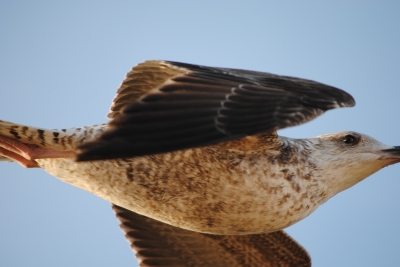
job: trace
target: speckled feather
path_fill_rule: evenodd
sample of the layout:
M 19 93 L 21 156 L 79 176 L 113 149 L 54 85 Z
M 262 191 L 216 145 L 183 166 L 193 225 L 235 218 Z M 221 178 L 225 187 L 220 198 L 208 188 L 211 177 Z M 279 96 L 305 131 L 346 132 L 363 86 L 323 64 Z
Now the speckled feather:
M 265 153 L 273 147 L 268 146 L 269 135 L 264 138 L 247 137 L 248 141 L 237 146 L 232 142 L 201 148 L 180 151 L 128 159 L 75 163 L 73 158 L 47 159 L 36 160 L 42 168 L 62 180 L 93 193 L 111 202 L 152 218 L 193 231 L 223 234 L 244 234 L 274 231 L 289 226 L 311 213 L 320 203 L 313 200 L 318 198 L 321 182 L 313 179 L 312 173 L 315 167 L 311 161 L 307 167 L 302 161 L 301 147 L 292 144 L 289 149 L 290 139 L 280 145 L 289 147 L 282 152 Z M 293 168 L 289 171 L 280 161 L 290 157 Z
M 88 141 L 99 137 L 107 128 L 106 124 L 95 125 L 64 129 L 47 129 L 28 126 L 0 120 L 0 135 L 15 139 L 26 144 L 31 144 L 43 148 L 49 148 L 62 151 L 67 150 L 76 151 L 78 146 Z

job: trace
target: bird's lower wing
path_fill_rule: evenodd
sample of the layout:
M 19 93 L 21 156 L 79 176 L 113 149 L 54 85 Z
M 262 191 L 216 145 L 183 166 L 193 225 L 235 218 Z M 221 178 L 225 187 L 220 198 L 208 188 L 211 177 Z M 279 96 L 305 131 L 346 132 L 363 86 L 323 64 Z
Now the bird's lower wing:
M 295 241 L 283 231 L 279 231 L 267 234 L 229 236 L 204 234 L 186 230 L 169 225 L 143 216 L 113 204 L 113 209 L 120 223 L 120 226 L 132 248 L 136 253 L 136 257 L 139 262 L 139 266 L 143 267 L 164 266 L 178 267 L 189 266 L 195 267 L 206 266 L 223 267 L 227 266 L 236 267 L 242 266 L 257 267 L 275 266 L 286 267 L 305 267 L 311 266 L 311 260 L 307 252 Z

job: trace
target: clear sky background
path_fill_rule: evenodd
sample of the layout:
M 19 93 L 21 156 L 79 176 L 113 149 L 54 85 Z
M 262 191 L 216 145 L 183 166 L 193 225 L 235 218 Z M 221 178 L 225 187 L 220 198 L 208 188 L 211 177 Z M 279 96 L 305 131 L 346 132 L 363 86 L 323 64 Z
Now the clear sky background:
M 214 66 L 248 69 L 313 79 L 345 90 L 354 96 L 357 102 L 357 107 L 331 111 L 311 122 L 279 133 L 291 137 L 308 137 L 345 130 L 353 130 L 368 134 L 387 144 L 400 146 L 400 27 L 400 1 L 288 1 L 232 1 L 71 1 L 0 1 L 0 119 L 44 128 L 61 128 L 103 123 L 116 89 L 131 67 L 147 59 L 163 59 Z M 63 183 L 39 169 L 24 169 L 17 164 L 1 163 L 0 171 L 0 266 L 136 266 L 136 262 L 107 202 L 86 192 Z M 354 187 L 334 197 L 307 218 L 286 230 L 311 253 L 314 266 L 400 266 L 399 250 L 400 246 L 400 164 L 385 168 Z

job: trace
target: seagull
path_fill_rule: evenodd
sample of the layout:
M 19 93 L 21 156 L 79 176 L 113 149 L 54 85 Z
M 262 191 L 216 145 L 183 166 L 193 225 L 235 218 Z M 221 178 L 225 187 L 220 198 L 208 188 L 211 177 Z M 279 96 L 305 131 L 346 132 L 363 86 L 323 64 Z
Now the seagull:
M 185 261 L 189 256 L 195 263 L 218 257 L 217 251 L 225 251 L 228 259 L 238 259 L 236 266 L 311 266 L 311 260 L 304 249 L 284 233 L 283 229 L 303 219 L 336 194 L 354 185 L 386 166 L 400 162 L 400 147 L 386 145 L 366 135 L 351 131 L 328 134 L 306 139 L 295 139 L 277 135 L 277 130 L 305 123 L 331 109 L 354 106 L 355 102 L 352 96 L 340 89 L 310 80 L 253 71 L 202 66 L 169 61 L 154 60 L 144 62 L 132 68 L 119 88 L 108 113 L 109 122 L 105 124 L 66 129 L 43 129 L 0 120 L 0 160 L 12 160 L 27 168 L 39 167 L 63 181 L 92 193 L 112 203 L 122 227 L 142 266 L 158 266 L 172 260 L 170 266 L 200 266 Z M 155 240 L 168 244 L 162 248 L 150 244 L 142 255 L 141 245 Z M 199 247 L 209 247 L 211 240 L 216 248 L 214 253 L 205 250 L 197 251 Z M 272 261 L 277 254 L 286 259 L 280 262 Z M 212 262 L 213 266 L 224 266 L 225 263 Z M 187 246 L 181 245 L 189 239 L 194 241 Z M 254 257 L 259 261 L 248 260 Z

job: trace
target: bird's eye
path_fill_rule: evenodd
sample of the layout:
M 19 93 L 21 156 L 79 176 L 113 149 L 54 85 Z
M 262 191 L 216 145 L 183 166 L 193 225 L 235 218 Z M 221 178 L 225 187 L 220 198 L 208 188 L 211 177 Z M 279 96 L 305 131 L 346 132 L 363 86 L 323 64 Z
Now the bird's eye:
M 343 137 L 343 142 L 346 144 L 355 144 L 357 140 L 357 138 L 355 136 L 351 135 L 347 135 Z

